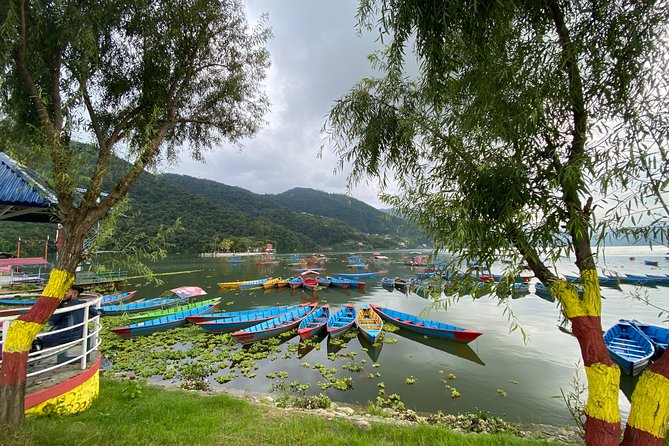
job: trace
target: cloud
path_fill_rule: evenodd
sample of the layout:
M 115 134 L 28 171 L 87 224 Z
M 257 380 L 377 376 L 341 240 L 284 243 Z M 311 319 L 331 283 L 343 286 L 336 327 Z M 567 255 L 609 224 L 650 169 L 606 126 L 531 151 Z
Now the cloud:
M 184 154 L 176 166 L 166 166 L 165 170 L 208 179 L 250 190 L 256 193 L 279 193 L 295 187 L 308 187 L 328 192 L 347 193 L 346 172 L 332 174 L 338 159 L 327 146 L 321 158 L 317 156 L 324 139 L 321 131 L 327 114 L 334 101 L 342 96 L 361 78 L 373 74 L 366 56 L 380 47 L 372 34 L 357 36 L 355 28 L 357 1 L 271 0 L 251 0 L 247 2 L 248 20 L 253 24 L 264 11 L 269 13 L 269 24 L 275 37 L 268 44 L 272 62 L 267 81 L 267 90 L 272 103 L 272 110 L 267 117 L 268 125 L 254 138 L 244 142 L 244 151 L 230 146 L 206 154 L 206 164 L 192 161 Z M 377 197 L 378 189 L 375 185 L 363 183 L 352 189 L 352 196 L 376 207 L 383 207 Z

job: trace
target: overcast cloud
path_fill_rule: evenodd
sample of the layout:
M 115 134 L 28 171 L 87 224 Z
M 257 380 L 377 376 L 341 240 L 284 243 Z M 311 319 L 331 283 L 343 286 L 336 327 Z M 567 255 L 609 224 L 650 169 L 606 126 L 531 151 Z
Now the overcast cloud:
M 241 187 L 256 193 L 280 193 L 295 187 L 308 187 L 328 192 L 347 193 L 346 172 L 332 173 L 338 160 L 330 148 L 325 149 L 321 158 L 316 157 L 324 139 L 321 132 L 326 116 L 334 101 L 342 96 L 361 78 L 373 74 L 366 56 L 379 48 L 374 34 L 368 33 L 359 38 L 355 31 L 357 0 L 324 1 L 320 0 L 250 0 L 246 2 L 249 22 L 254 24 L 263 12 L 269 13 L 268 25 L 275 35 L 268 45 L 271 55 L 272 64 L 266 83 L 272 106 L 267 118 L 268 124 L 255 138 L 245 141 L 243 152 L 230 145 L 205 154 L 206 164 L 194 161 L 183 155 L 178 166 L 166 166 L 167 171 L 213 180 L 229 185 Z M 383 207 L 377 198 L 378 188 L 372 183 L 362 183 L 353 189 L 351 195 L 375 207 Z

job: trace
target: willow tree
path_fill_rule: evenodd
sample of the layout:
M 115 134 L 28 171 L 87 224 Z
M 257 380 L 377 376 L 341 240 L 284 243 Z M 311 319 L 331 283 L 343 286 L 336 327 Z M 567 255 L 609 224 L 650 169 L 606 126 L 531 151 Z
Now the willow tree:
M 437 247 L 489 265 L 502 252 L 514 252 L 555 295 L 578 340 L 588 379 L 585 429 L 587 444 L 602 446 L 620 443 L 620 416 L 618 404 L 619 369 L 610 359 L 602 337 L 601 303 L 596 254 L 591 248 L 591 238 L 603 215 L 615 215 L 603 194 L 613 187 L 643 180 L 643 164 L 637 161 L 640 153 L 651 166 L 664 152 L 668 126 L 648 123 L 666 122 L 667 104 L 667 29 L 669 5 L 663 1 L 475 1 L 426 2 L 418 0 L 361 0 L 358 14 L 360 30 L 379 30 L 384 49 L 370 58 L 382 76 L 362 80 L 332 107 L 325 128 L 343 165 L 351 162 L 350 183 L 371 176 L 384 184 L 392 177 L 401 192 L 384 200 L 420 224 L 434 239 Z M 623 443 L 627 445 L 662 445 L 669 414 L 669 355 L 665 355 L 645 371 L 636 387 Z M 555 272 L 555 260 L 567 254 L 573 255 L 584 285 L 583 297 Z M 652 186 L 642 193 L 658 198 Z
M 31 310 L 17 319 L 7 332 L 0 377 L 0 424 L 14 424 L 23 418 L 27 356 L 31 343 L 74 280 L 74 271 L 82 259 L 82 245 L 90 229 L 122 199 L 143 170 L 162 160 L 174 160 L 181 150 L 200 160 L 205 151 L 226 142 L 238 144 L 258 131 L 269 104 L 261 86 L 270 60 L 265 45 L 270 33 L 262 22 L 250 28 L 240 0 L 113 0 L 101 2 L 17 0 L 1 3 L 0 58 L 2 69 L 0 104 L 3 145 L 22 162 L 47 174 L 48 184 L 58 199 L 57 215 L 63 226 L 63 244 L 46 288 Z M 126 170 L 112 173 L 111 165 L 117 155 L 128 161 Z M 74 139 L 82 140 L 95 147 L 92 162 L 89 154 Z

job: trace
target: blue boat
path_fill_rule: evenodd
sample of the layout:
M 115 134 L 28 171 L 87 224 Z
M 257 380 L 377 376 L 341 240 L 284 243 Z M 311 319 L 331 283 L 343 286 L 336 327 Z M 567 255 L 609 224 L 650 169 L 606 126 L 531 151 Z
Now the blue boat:
M 300 323 L 298 327 L 298 334 L 303 341 L 315 335 L 317 335 L 326 329 L 326 325 L 330 316 L 330 309 L 327 303 L 304 318 Z
M 325 287 L 329 287 L 331 284 L 331 280 L 326 278 L 318 277 L 317 278 L 317 279 L 319 286 Z
M 669 343 L 669 328 L 660 326 L 656 326 L 642 323 L 636 320 L 627 321 L 621 320 L 622 321 L 632 324 L 636 329 L 642 332 L 645 336 L 649 338 L 655 349 L 654 359 L 660 356 L 667 350 Z
M 395 284 L 395 279 L 386 277 L 383 277 L 380 282 L 381 282 L 381 285 L 387 287 L 394 288 Z
M 131 299 L 136 294 L 136 290 L 132 291 L 103 296 L 100 305 L 106 305 L 119 304 Z
M 639 286 L 655 286 L 656 280 L 648 276 L 642 275 L 631 275 L 627 274 L 623 276 L 606 276 L 612 279 L 616 280 L 621 284 L 627 284 Z
M 623 372 L 629 375 L 634 376 L 638 375 L 648 364 L 655 351 L 650 339 L 643 334 L 627 321 L 620 321 L 608 329 L 604 335 L 604 340 L 610 356 L 620 367 Z
M 304 284 L 304 279 L 301 277 L 294 277 L 287 280 L 291 289 L 295 289 L 300 287 Z
M 258 287 L 262 287 L 264 283 L 271 279 L 271 278 L 267 277 L 269 278 L 264 278 L 255 280 L 247 281 L 244 282 L 239 285 L 239 289 L 249 289 Z
M 383 321 L 377 313 L 368 305 L 364 305 L 357 314 L 355 323 L 361 335 L 371 343 L 374 344 L 382 335 Z
M 202 305 L 162 317 L 132 324 L 122 327 L 117 327 L 110 329 L 115 333 L 122 338 L 128 338 L 132 336 L 145 335 L 186 325 L 187 317 L 203 314 L 213 311 L 216 305 L 209 301 Z
M 356 317 L 355 308 L 353 304 L 349 304 L 342 308 L 332 315 L 330 317 L 326 325 L 327 332 L 332 339 L 342 335 L 354 325 Z
M 669 286 L 669 276 L 663 275 L 665 276 L 655 275 L 646 275 L 649 277 L 654 280 L 656 285 L 663 286 Z
M 120 315 L 125 314 L 140 313 L 140 312 L 175 306 L 180 303 L 180 299 L 176 298 L 154 298 L 147 300 L 125 304 L 115 305 L 109 305 L 101 306 L 100 310 L 103 315 Z
M 416 316 L 376 305 L 372 304 L 371 307 L 381 318 L 398 326 L 401 328 L 416 332 L 426 336 L 452 340 L 463 343 L 468 343 L 479 337 L 483 333 L 459 327 L 428 319 L 421 319 Z
M 17 306 L 30 306 L 36 303 L 37 299 L 0 299 L 0 305 Z
M 348 279 L 343 279 L 335 277 L 327 276 L 327 279 L 330 280 L 331 286 L 341 288 L 346 288 L 350 287 L 351 283 Z
M 303 305 L 296 309 L 261 323 L 232 333 L 232 335 L 239 342 L 245 345 L 273 337 L 277 335 L 290 330 L 298 326 L 302 320 L 316 309 L 317 304 L 313 303 Z
M 255 325 L 301 307 L 298 304 L 291 306 L 279 306 L 225 313 L 214 313 L 203 315 L 191 316 L 187 318 L 188 321 L 196 324 L 207 332 L 218 333 L 223 333 L 235 331 Z

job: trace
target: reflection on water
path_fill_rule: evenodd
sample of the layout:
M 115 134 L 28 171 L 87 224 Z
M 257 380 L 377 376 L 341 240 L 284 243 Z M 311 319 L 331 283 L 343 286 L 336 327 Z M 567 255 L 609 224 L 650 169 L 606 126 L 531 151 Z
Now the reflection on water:
M 429 347 L 476 363 L 485 366 L 485 363 L 472 348 L 469 344 L 460 343 L 445 339 L 432 338 L 426 337 L 420 334 L 401 329 L 392 334 L 394 334 Z
M 378 362 L 384 343 L 380 340 L 373 344 L 364 336 L 361 334 L 359 332 L 357 337 L 360 344 L 364 350 L 373 362 Z

